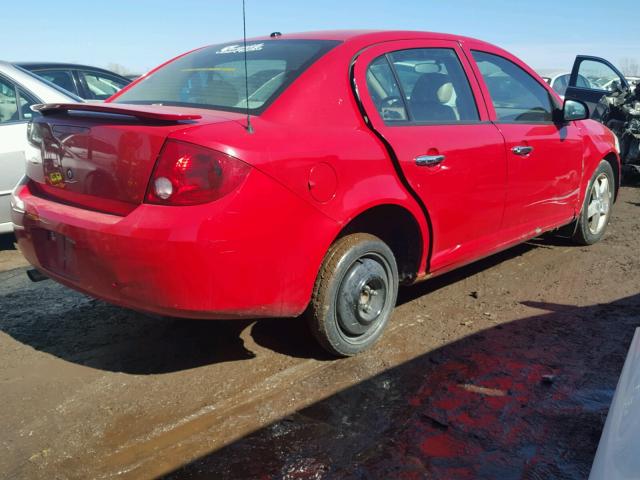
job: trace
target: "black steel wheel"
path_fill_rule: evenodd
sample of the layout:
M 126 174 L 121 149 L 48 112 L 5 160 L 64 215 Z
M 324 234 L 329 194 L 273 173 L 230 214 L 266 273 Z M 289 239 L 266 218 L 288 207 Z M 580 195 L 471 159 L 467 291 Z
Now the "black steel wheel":
M 352 356 L 370 347 L 381 335 L 390 317 L 396 302 L 398 286 L 398 276 L 395 258 L 388 246 L 378 238 L 369 234 L 359 233 L 346 236 L 336 241 L 327 254 L 318 275 L 307 317 L 313 334 L 327 351 L 337 356 Z

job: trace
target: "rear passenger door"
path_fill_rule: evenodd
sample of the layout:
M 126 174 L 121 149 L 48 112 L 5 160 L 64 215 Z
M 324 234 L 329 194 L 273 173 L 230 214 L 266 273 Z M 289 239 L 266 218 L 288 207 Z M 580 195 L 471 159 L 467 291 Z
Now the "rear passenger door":
M 500 241 L 500 231 L 505 203 L 507 174 L 504 141 L 496 127 L 491 123 L 477 83 L 457 41 L 393 41 L 371 47 L 359 55 L 354 66 L 354 81 L 367 118 L 371 126 L 388 144 L 394 153 L 399 171 L 404 180 L 420 198 L 428 210 L 434 234 L 431 252 L 430 270 L 433 271 L 476 258 L 494 250 Z

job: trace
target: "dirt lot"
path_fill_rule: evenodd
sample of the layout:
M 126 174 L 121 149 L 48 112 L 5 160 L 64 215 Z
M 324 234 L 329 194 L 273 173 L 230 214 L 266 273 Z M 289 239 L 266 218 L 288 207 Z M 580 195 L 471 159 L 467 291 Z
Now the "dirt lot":
M 5 244 L 0 252 L 0 426 L 0 478 L 150 478 L 167 475 L 171 478 L 422 478 L 586 479 L 611 398 L 635 328 L 640 324 L 640 188 L 623 188 L 605 241 L 591 248 L 575 247 L 554 239 L 536 240 L 459 271 L 403 291 L 390 328 L 376 348 L 355 358 L 333 361 L 321 353 L 299 320 L 268 320 L 245 322 L 186 321 L 146 316 L 85 297 L 52 282 L 29 283 L 21 256 Z

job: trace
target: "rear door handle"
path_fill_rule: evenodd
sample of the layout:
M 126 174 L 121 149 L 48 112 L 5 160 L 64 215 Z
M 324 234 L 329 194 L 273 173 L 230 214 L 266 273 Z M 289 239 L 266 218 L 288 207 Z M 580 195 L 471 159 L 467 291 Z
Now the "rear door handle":
M 526 156 L 533 152 L 534 148 L 535 147 L 529 146 L 516 146 L 511 149 L 511 150 L 515 155 L 524 156 Z
M 416 165 L 421 166 L 425 166 L 430 167 L 435 166 L 441 163 L 446 159 L 445 155 L 423 155 L 415 158 Z

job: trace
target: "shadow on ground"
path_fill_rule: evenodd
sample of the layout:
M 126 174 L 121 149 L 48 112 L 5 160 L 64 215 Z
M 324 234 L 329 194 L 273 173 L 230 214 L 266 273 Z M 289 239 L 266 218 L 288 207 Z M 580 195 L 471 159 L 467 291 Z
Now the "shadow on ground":
M 640 325 L 640 294 L 608 304 L 578 307 L 530 302 L 525 304 L 541 311 L 538 315 L 495 327 L 445 346 L 385 372 L 293 414 L 226 447 L 201 458 L 167 475 L 167 479 L 252 478 L 333 478 L 542 479 L 587 479 L 608 408 L 635 328 Z
M 293 357 L 332 360 L 317 344 L 309 332 L 303 319 L 280 319 L 212 321 L 175 319 L 151 316 L 114 306 L 89 298 L 50 281 L 33 284 L 24 279 L 23 268 L 0 274 L 3 287 L 0 296 L 0 329 L 16 340 L 33 348 L 56 356 L 64 360 L 102 370 L 138 374 L 162 374 L 224 362 L 254 358 L 254 353 L 246 348 L 240 334 L 251 325 L 250 335 L 259 346 Z M 524 244 L 415 286 L 401 289 L 398 301 L 400 305 L 455 283 L 467 277 L 519 256 L 536 247 L 532 244 Z M 9 277 L 22 279 L 22 283 L 11 283 Z

